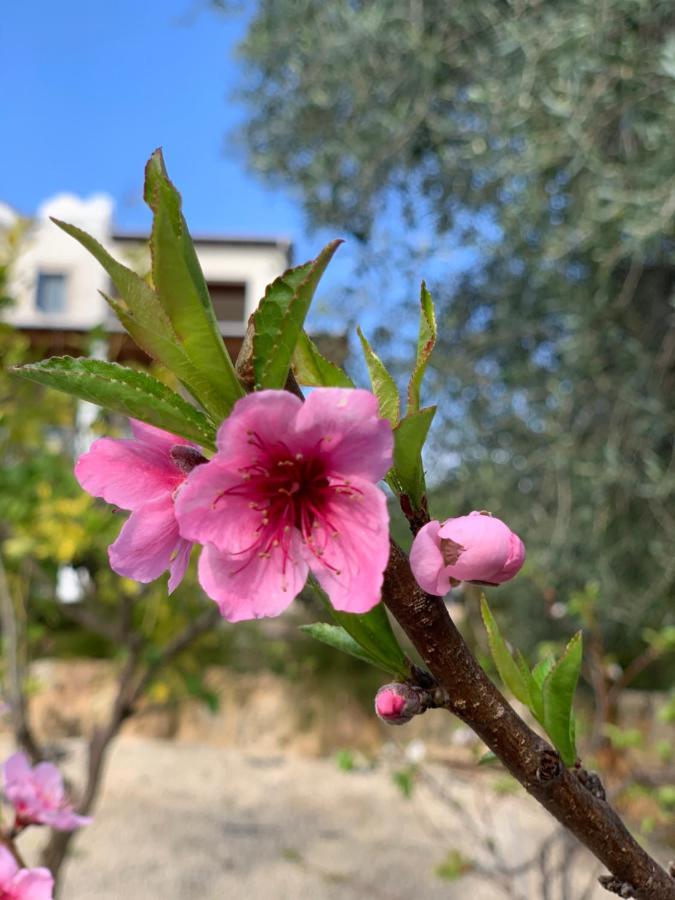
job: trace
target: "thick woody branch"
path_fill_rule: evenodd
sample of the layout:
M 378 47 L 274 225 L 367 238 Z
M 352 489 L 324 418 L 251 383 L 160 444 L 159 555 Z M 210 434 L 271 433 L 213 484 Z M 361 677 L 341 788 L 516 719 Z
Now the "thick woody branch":
M 393 544 L 385 578 L 384 601 L 412 642 L 442 689 L 448 694 L 447 708 L 474 730 L 511 773 L 540 804 L 582 842 L 612 872 L 612 884 L 629 885 L 637 900 L 675 900 L 675 880 L 655 862 L 634 839 L 611 806 L 586 787 L 575 773 L 565 767 L 556 751 L 521 719 L 492 683 L 473 655 L 451 619 L 441 598 L 425 594 L 414 581 L 407 558 L 397 545 Z

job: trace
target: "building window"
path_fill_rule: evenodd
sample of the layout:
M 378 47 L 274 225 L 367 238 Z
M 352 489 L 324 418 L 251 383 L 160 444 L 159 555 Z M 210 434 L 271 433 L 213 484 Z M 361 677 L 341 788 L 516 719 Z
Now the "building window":
M 243 322 L 245 314 L 245 284 L 240 283 L 208 282 L 208 288 L 218 322 Z
M 59 273 L 46 273 L 40 272 L 38 275 L 37 285 L 36 304 L 37 309 L 46 313 L 60 313 L 65 311 L 66 305 L 66 278 L 65 274 Z

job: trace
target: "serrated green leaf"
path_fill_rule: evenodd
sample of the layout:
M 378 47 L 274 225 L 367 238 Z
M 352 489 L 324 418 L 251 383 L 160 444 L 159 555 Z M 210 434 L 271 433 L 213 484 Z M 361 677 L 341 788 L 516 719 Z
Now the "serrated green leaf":
M 215 449 L 215 429 L 205 415 L 165 385 L 146 373 L 101 360 L 81 358 L 55 357 L 38 363 L 17 367 L 14 371 L 22 377 L 65 392 L 108 409 L 146 422 L 195 442 L 206 448 Z
M 555 664 L 555 660 L 551 657 L 546 657 L 536 664 L 532 671 L 533 679 L 540 688 L 542 687 L 545 679 Z
M 188 357 L 159 298 L 147 282 L 136 273 L 113 258 L 102 245 L 91 236 L 77 227 L 56 219 L 51 219 L 56 225 L 76 240 L 90 252 L 108 274 L 121 299 L 114 299 L 100 292 L 137 345 L 151 357 L 174 373 L 196 399 L 220 418 L 221 406 L 210 402 L 209 398 L 214 392 L 210 381 Z
M 389 420 L 394 428 L 398 424 L 400 413 L 400 403 L 398 390 L 395 382 L 380 359 L 374 351 L 359 327 L 357 332 L 360 339 L 371 382 L 372 390 L 378 399 L 380 416 Z
M 402 419 L 394 429 L 394 478 L 388 480 L 393 489 L 407 495 L 414 509 L 419 508 L 425 493 L 425 481 L 421 453 L 437 407 L 433 406 L 421 410 Z
M 340 626 L 327 623 L 315 623 L 300 626 L 300 630 L 308 634 L 317 640 L 378 668 L 382 668 L 380 662 L 374 658 L 362 647 L 357 643 L 345 629 Z
M 416 413 L 420 408 L 420 393 L 422 381 L 430 358 L 436 342 L 437 330 L 433 300 L 423 281 L 422 281 L 420 299 L 420 317 L 416 361 L 409 383 L 407 402 L 407 414 Z
M 519 667 L 514 660 L 501 634 L 484 595 L 481 598 L 481 614 L 488 636 L 489 646 L 493 660 L 503 683 L 520 702 L 529 705 L 530 698 L 527 684 Z
M 573 714 L 574 697 L 582 663 L 583 647 L 582 634 L 580 630 L 572 637 L 563 654 L 546 676 L 542 688 L 544 711 L 544 728 L 567 766 L 573 766 L 577 757 L 575 739 L 575 730 Z
M 181 210 L 182 206 L 180 195 L 168 178 L 161 151 L 157 150 L 152 155 L 146 167 L 144 198 L 154 213 L 150 243 L 153 279 L 155 290 L 179 340 L 192 364 L 203 376 L 209 386 L 208 396 L 199 399 L 218 419 L 224 418 L 244 392 L 222 339 L 206 284 L 189 231 Z
M 516 663 L 519 669 L 527 687 L 529 698 L 528 707 L 536 719 L 543 725 L 543 700 L 541 686 L 535 680 L 523 655 L 520 650 L 516 649 L 514 654 Z
M 400 646 L 391 626 L 384 604 L 380 603 L 368 612 L 363 614 L 347 613 L 335 610 L 326 594 L 321 588 L 314 577 L 310 575 L 310 581 L 323 605 L 335 623 L 348 633 L 353 640 L 369 655 L 372 660 L 376 660 L 379 667 L 397 677 L 406 678 L 409 674 L 409 661 Z
M 335 240 L 326 246 L 314 260 L 287 271 L 269 285 L 254 315 L 253 360 L 256 388 L 284 388 L 291 363 L 314 293 L 322 275 L 341 241 Z
M 300 385 L 315 387 L 323 386 L 330 387 L 343 387 L 350 388 L 354 387 L 354 383 L 344 371 L 323 356 L 305 332 L 301 331 L 293 355 L 292 364 L 296 379 Z

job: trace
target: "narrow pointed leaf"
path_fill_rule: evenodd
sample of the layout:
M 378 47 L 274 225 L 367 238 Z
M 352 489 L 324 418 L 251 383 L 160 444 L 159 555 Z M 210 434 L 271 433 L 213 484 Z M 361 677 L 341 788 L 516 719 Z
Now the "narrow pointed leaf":
M 360 328 L 356 330 L 360 339 L 370 378 L 372 390 L 378 399 L 380 416 L 389 420 L 394 428 L 398 424 L 400 415 L 400 403 L 398 390 L 395 382 L 378 356 L 373 350 Z
M 557 661 L 544 680 L 542 689 L 544 708 L 544 727 L 566 765 L 573 766 L 577 757 L 575 741 L 575 730 L 573 714 L 573 705 L 576 688 L 581 668 L 583 649 L 581 632 L 577 632 L 569 642 L 562 657 Z
M 354 387 L 354 383 L 344 371 L 323 356 L 315 345 L 303 330 L 299 336 L 295 349 L 292 362 L 295 376 L 299 384 L 314 387 L 324 386 L 329 387 Z
M 552 657 L 546 657 L 536 664 L 532 671 L 533 678 L 536 684 L 541 688 L 546 678 L 555 664 L 555 659 Z
M 206 284 L 183 213 L 180 195 L 168 178 L 161 151 L 157 149 L 146 166 L 145 199 L 153 212 L 153 224 L 150 243 L 154 286 L 160 301 L 187 356 L 209 385 L 208 395 L 199 399 L 218 418 L 226 417 L 234 403 L 244 392 L 221 336 Z
M 165 385 L 148 374 L 102 360 L 64 357 L 55 357 L 44 361 L 19 367 L 14 370 L 19 376 L 65 392 L 108 409 L 143 421 L 198 443 L 205 448 L 215 449 L 215 429 L 206 416 Z
M 420 396 L 421 386 L 425 371 L 436 342 L 437 330 L 433 300 L 424 282 L 422 282 L 420 300 L 420 317 L 418 341 L 415 367 L 411 376 L 408 391 L 407 414 L 416 413 L 420 408 Z
M 433 406 L 421 410 L 402 419 L 394 430 L 394 476 L 390 483 L 395 490 L 408 496 L 414 509 L 420 508 L 425 492 L 425 481 L 421 453 L 437 407 Z
M 514 660 L 501 634 L 484 595 L 481 598 L 481 614 L 488 636 L 490 650 L 494 662 L 503 683 L 520 702 L 529 705 L 529 692 L 526 682 L 520 669 Z
M 337 240 L 327 245 L 315 260 L 289 270 L 270 284 L 254 315 L 253 362 L 257 388 L 284 388 L 292 360 L 314 293 L 322 275 L 341 241 Z
M 54 219 L 55 224 L 85 247 L 97 260 L 108 274 L 121 299 L 112 299 L 102 292 L 104 298 L 137 345 L 151 357 L 174 373 L 198 401 L 208 408 L 209 397 L 213 390 L 208 380 L 188 357 L 159 298 L 148 283 L 135 272 L 114 259 L 103 246 L 90 235 L 73 225 Z M 220 409 L 216 404 L 214 412 Z
M 380 603 L 367 613 L 361 614 L 346 613 L 335 610 L 328 597 L 312 576 L 311 582 L 321 602 L 335 623 L 345 630 L 356 643 L 373 658 L 377 660 L 381 668 L 403 678 L 409 676 L 409 662 L 395 635 L 383 604 Z
M 527 705 L 534 716 L 543 726 L 543 700 L 541 686 L 536 682 L 524 657 L 520 650 L 516 649 L 514 656 L 517 665 L 525 683 L 527 688 L 529 699 Z
M 308 634 L 317 640 L 345 653 L 392 674 L 397 674 L 386 667 L 376 658 L 372 656 L 352 638 L 348 632 L 340 626 L 327 623 L 316 623 L 314 624 L 300 626 L 300 630 Z

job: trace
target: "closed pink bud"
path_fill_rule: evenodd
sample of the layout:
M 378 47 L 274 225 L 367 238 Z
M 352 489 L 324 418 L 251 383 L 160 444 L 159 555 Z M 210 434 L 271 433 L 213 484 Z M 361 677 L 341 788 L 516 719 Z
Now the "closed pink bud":
M 425 711 L 426 707 L 422 693 L 411 686 L 403 683 L 393 683 L 382 686 L 377 693 L 375 699 L 375 711 L 380 719 L 390 725 L 402 725 L 408 722 L 415 716 Z
M 491 585 L 497 585 L 514 577 L 522 566 L 525 559 L 525 548 L 523 542 L 504 522 L 488 513 L 475 511 L 466 516 L 448 519 L 442 524 L 435 520 L 424 526 L 415 537 L 410 555 L 410 562 L 413 573 L 420 587 L 428 593 L 443 596 L 449 591 L 453 581 L 468 581 Z

